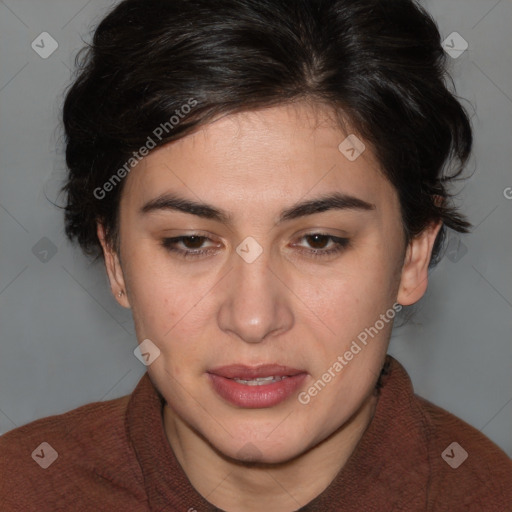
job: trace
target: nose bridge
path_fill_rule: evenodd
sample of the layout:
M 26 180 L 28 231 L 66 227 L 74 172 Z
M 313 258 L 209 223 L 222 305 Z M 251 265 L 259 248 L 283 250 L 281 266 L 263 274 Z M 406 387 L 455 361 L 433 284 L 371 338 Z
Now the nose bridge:
M 252 240 L 240 243 L 234 258 L 233 267 L 222 304 L 219 313 L 219 327 L 223 330 L 236 334 L 242 341 L 256 343 L 261 341 L 270 333 L 289 328 L 292 320 L 292 315 L 286 300 L 285 291 L 270 269 L 270 253 L 257 248 Z
M 242 298 L 246 299 L 259 294 L 272 294 L 272 284 L 270 277 L 272 274 L 269 269 L 270 259 L 268 253 L 262 253 L 252 261 L 245 260 L 243 257 L 234 258 L 234 263 L 233 276 L 235 283 L 235 290 Z

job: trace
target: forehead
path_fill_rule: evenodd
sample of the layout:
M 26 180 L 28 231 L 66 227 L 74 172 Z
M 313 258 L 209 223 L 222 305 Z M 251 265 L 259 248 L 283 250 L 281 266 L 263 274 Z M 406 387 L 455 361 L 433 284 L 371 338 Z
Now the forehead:
M 365 149 L 357 156 L 362 149 L 347 123 L 345 129 L 341 128 L 332 112 L 326 107 L 302 103 L 226 115 L 200 128 L 192 134 L 156 149 L 143 159 L 129 174 L 122 200 L 136 208 L 163 192 L 172 191 L 191 198 L 207 200 L 231 209 L 235 204 L 239 208 L 252 202 L 271 208 L 274 203 L 281 203 L 337 190 L 373 202 L 396 202 L 395 190 L 383 174 L 372 149 L 365 141 Z M 350 152 L 352 146 L 357 152 Z

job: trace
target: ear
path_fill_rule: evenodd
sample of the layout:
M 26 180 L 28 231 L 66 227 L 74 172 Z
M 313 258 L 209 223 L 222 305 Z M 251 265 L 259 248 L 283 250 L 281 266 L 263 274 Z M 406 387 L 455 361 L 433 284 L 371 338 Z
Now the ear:
M 410 241 L 407 247 L 401 274 L 400 284 L 397 299 L 398 303 L 405 306 L 416 303 L 424 294 L 427 288 L 428 282 L 428 266 L 430 262 L 432 250 L 437 235 L 442 226 L 442 221 L 440 220 L 432 223 L 419 234 Z
M 127 295 L 123 273 L 117 252 L 107 242 L 105 238 L 105 232 L 104 227 L 99 221 L 97 224 L 97 235 L 102 247 L 103 251 L 106 269 L 112 292 L 115 298 L 120 305 L 126 308 L 130 308 L 130 304 Z

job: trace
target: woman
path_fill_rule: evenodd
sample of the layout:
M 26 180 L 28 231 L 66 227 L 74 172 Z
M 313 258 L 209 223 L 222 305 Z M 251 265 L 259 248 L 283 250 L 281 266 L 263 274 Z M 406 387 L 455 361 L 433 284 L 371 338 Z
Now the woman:
M 471 152 L 472 134 L 467 114 L 445 85 L 446 69 L 437 26 L 425 11 L 411 0 L 172 0 L 124 0 L 100 23 L 63 106 L 68 169 L 66 231 L 89 254 L 103 255 L 112 291 L 120 305 L 132 310 L 139 347 L 136 354 L 148 369 L 131 396 L 85 406 L 62 415 L 42 419 L 1 436 L 3 510 L 274 511 L 510 510 L 512 502 L 512 464 L 506 454 L 473 427 L 415 395 L 405 369 L 386 353 L 396 313 L 424 296 L 429 270 L 438 260 L 446 227 L 465 233 L 471 226 L 451 203 L 447 186 L 462 170 Z

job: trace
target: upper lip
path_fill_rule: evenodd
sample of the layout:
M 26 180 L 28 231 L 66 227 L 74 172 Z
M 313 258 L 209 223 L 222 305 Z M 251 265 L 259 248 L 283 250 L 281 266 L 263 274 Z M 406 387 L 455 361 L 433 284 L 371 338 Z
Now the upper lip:
M 208 373 L 232 379 L 236 378 L 244 380 L 248 380 L 261 377 L 280 376 L 291 376 L 299 374 L 306 373 L 306 371 L 286 366 L 274 364 L 264 364 L 256 366 L 248 366 L 240 364 L 235 364 L 233 365 L 221 366 L 208 371 Z

